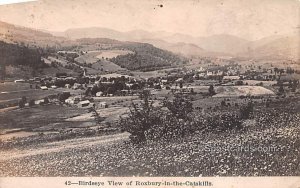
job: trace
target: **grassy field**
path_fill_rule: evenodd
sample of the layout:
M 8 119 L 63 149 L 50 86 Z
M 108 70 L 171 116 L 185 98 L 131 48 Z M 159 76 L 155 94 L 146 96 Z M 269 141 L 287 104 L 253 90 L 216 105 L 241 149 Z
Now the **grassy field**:
M 102 59 L 104 58 L 105 60 L 106 58 L 110 59 L 114 57 L 116 57 L 120 55 L 126 55 L 130 53 L 134 53 L 132 51 L 126 50 L 105 50 L 101 51 L 101 54 L 97 55 L 97 58 Z
M 116 56 L 120 55 L 124 55 L 132 52 L 128 51 L 120 50 L 103 50 L 101 51 L 90 51 L 87 53 L 75 59 L 77 62 L 82 63 L 92 64 L 92 68 L 99 70 L 113 72 L 115 71 L 126 70 L 113 63 L 106 59 L 107 58 L 109 59 Z
M 221 87 L 216 87 L 216 89 L 215 89 L 217 94 L 212 97 L 229 97 L 244 96 L 248 96 L 246 95 L 253 96 L 259 96 L 266 95 L 266 96 L 270 95 L 274 95 L 276 94 L 272 91 L 263 87 L 259 86 L 219 86 Z
M 4 113 L 0 113 L 0 130 L 9 129 L 17 129 L 15 128 L 29 129 L 31 130 L 43 127 L 48 129 L 57 128 L 64 128 L 68 126 L 73 126 L 64 120 L 70 117 L 73 117 L 85 112 L 86 110 L 74 107 L 69 107 L 58 105 L 52 104 L 47 105 L 39 106 L 31 107 L 32 108 L 27 107 L 23 109 L 18 109 L 10 111 Z
M 168 141 L 161 141 L 149 142 L 143 145 L 134 145 L 130 143 L 119 141 L 103 144 L 91 144 L 86 147 L 74 147 L 56 152 L 41 153 L 24 157 L 8 160 L 0 161 L 0 176 L 196 176 L 291 176 L 300 176 L 300 171 L 298 157 L 300 153 L 299 148 L 299 138 L 300 132 L 299 125 L 300 115 L 298 111 L 287 116 L 285 109 L 280 109 L 275 103 L 272 108 L 267 111 L 258 107 L 256 110 L 257 114 L 255 118 L 244 122 L 245 129 L 240 131 L 217 133 L 199 132 L 189 136 Z M 290 118 L 287 123 L 286 118 Z
M 73 94 L 78 94 L 82 91 L 62 88 L 52 89 L 50 88 L 47 90 L 36 89 L 30 89 L 30 84 L 28 83 L 22 83 L 7 82 L 3 83 L 0 83 L 0 104 L 2 105 L 13 104 L 17 104 L 20 99 L 24 96 L 26 97 L 28 101 L 32 99 L 36 100 L 41 99 L 50 95 L 55 95 L 63 92 L 64 91 L 69 91 Z M 33 88 L 36 86 L 33 83 Z

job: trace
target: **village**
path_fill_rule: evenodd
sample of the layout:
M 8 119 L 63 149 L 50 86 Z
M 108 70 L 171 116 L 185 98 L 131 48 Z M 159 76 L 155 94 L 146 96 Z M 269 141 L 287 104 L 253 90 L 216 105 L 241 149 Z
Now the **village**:
M 138 96 L 142 90 L 149 90 L 151 93 L 163 96 L 172 93 L 181 92 L 195 95 L 210 96 L 208 88 L 213 87 L 220 90 L 228 88 L 240 88 L 241 91 L 237 91 L 232 97 L 274 95 L 283 95 L 285 90 L 289 90 L 295 93 L 299 83 L 299 71 L 293 69 L 289 67 L 284 69 L 270 66 L 263 68 L 259 65 L 247 65 L 243 66 L 231 62 L 225 65 L 211 64 L 205 67 L 200 66 L 198 69 L 180 68 L 176 68 L 163 70 L 159 70 L 158 77 L 152 77 L 130 76 L 125 74 L 115 73 L 100 75 L 87 75 L 84 71 L 83 75 L 76 77 L 67 76 L 67 74 L 58 74 L 54 77 L 49 77 L 43 78 L 37 77 L 27 80 L 16 80 L 13 82 L 28 84 L 30 89 L 39 89 L 44 91 L 51 90 L 57 90 L 65 97 L 60 97 L 59 101 L 71 105 L 76 105 L 82 108 L 96 107 L 103 108 L 107 108 L 108 104 L 105 97 L 126 96 Z M 35 99 L 35 104 L 44 103 L 43 98 Z M 49 95 L 50 101 L 56 97 Z M 102 98 L 101 102 L 96 98 Z M 264 92 L 259 92 L 260 88 Z M 216 92 L 216 96 L 221 95 Z M 96 104 L 92 101 L 97 100 Z

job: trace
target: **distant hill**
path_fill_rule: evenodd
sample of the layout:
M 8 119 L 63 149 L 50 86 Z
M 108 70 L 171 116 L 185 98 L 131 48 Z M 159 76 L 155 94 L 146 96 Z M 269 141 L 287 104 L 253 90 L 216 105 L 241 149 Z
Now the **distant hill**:
M 161 31 L 157 32 L 151 32 L 140 30 L 135 30 L 127 32 L 121 32 L 114 30 L 105 28 L 95 27 L 92 28 L 84 28 L 70 29 L 65 31 L 63 35 L 60 32 L 60 36 L 66 37 L 70 39 L 91 38 L 109 38 L 124 41 L 141 42 L 153 44 L 154 46 L 185 55 L 216 56 L 224 54 L 230 54 L 235 53 L 240 51 L 242 45 L 249 41 L 236 37 L 228 35 L 222 35 L 207 37 L 194 37 L 189 35 L 185 35 L 178 33 L 175 34 Z
M 39 47 L 54 46 L 61 46 L 68 42 L 65 38 L 61 37 L 57 37 L 45 32 L 41 31 L 14 25 L 0 21 L 0 41 L 3 41 L 9 43 L 22 44 Z
M 220 57 L 225 56 L 262 59 L 262 58 L 273 59 L 299 59 L 299 36 L 272 36 L 254 41 L 249 41 L 235 36 L 223 34 L 219 35 L 214 35 L 206 37 L 195 37 L 190 35 L 184 34 L 161 31 L 153 32 L 141 30 L 137 30 L 122 32 L 111 29 L 98 27 L 69 29 L 64 32 L 53 32 L 52 34 L 46 32 L 23 27 L 17 26 L 0 21 L 0 41 L 5 41 L 3 42 L 31 46 L 39 48 L 52 47 L 54 50 L 59 49 L 72 48 L 73 46 L 88 45 L 91 43 L 103 44 L 107 48 L 116 48 L 117 46 L 124 45 L 124 42 L 130 43 L 134 42 L 147 43 L 151 44 L 156 47 L 171 52 L 189 57 L 192 56 L 207 57 Z M 96 37 L 99 41 L 95 41 Z
M 191 43 L 178 42 L 176 43 L 170 43 L 163 40 L 157 39 L 145 39 L 141 41 L 143 41 L 147 43 L 152 44 L 156 47 L 178 54 L 188 57 L 194 57 L 192 56 L 203 57 L 219 57 L 228 55 L 228 54 L 216 52 L 211 52 L 203 49 L 195 44 Z
M 248 47 L 248 51 L 238 54 L 241 56 L 258 59 L 285 59 L 300 60 L 300 38 L 297 36 L 276 36 L 278 37 L 268 38 L 262 39 L 258 41 L 254 41 L 251 45 L 251 42 Z
M 165 32 L 164 31 L 152 32 L 141 30 L 135 30 L 126 32 L 122 32 L 110 29 L 97 27 L 93 28 L 80 28 L 67 30 L 59 35 L 67 37 L 72 39 L 76 39 L 84 37 L 93 38 L 109 38 L 124 41 L 132 41 L 148 43 L 160 48 L 187 56 L 195 55 L 200 56 L 211 56 L 215 57 L 228 56 L 240 56 L 250 58 L 276 58 L 274 59 L 283 58 L 297 58 L 298 52 L 295 50 L 299 48 L 293 44 L 296 38 L 291 36 L 287 37 L 275 35 L 254 41 L 250 41 L 234 36 L 226 34 L 214 35 L 206 37 L 196 37 L 185 34 Z M 282 46 L 285 42 L 285 46 L 290 46 L 287 48 Z M 293 39 L 288 39 L 292 37 Z

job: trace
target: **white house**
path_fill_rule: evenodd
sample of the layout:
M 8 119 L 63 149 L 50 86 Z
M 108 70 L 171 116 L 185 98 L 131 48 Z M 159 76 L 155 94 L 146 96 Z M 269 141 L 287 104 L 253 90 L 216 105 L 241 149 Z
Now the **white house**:
M 224 75 L 223 80 L 239 80 L 240 78 L 240 76 L 225 76 Z
M 95 104 L 90 102 L 89 100 L 84 100 L 86 101 L 82 101 L 77 104 L 78 107 L 81 108 L 90 108 L 95 106 Z
M 39 87 L 43 90 L 47 90 L 49 89 L 45 86 L 44 86 Z
M 103 94 L 103 92 L 97 92 L 96 95 L 97 97 L 101 97 Z
M 108 108 L 108 104 L 105 102 L 100 102 L 99 105 L 100 108 Z

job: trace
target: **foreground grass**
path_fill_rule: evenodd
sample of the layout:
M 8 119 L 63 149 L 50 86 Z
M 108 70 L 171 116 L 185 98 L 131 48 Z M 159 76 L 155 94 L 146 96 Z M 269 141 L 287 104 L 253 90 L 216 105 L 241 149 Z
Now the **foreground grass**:
M 93 146 L 81 149 L 75 148 L 61 152 L 38 155 L 23 158 L 0 162 L 0 176 L 219 176 L 262 176 L 266 175 L 271 176 L 287 176 L 291 175 L 300 176 L 299 158 L 300 154 L 299 147 L 300 146 L 299 139 L 300 132 L 299 123 L 299 114 L 297 114 L 291 122 L 284 126 L 284 122 L 278 122 L 276 129 L 270 128 L 258 128 L 256 124 L 254 130 L 252 126 L 258 122 L 250 121 L 245 123 L 249 125 L 249 130 L 237 133 L 227 132 L 221 134 L 209 133 L 199 133 L 195 135 L 171 141 L 166 141 L 152 142 L 142 145 L 133 145 L 130 143 L 119 142 L 112 145 L 106 145 Z M 250 147 L 258 151 L 246 151 Z M 243 152 L 238 150 L 243 147 Z M 229 147 L 237 149 L 225 149 Z
M 269 107 L 258 106 L 255 111 L 254 119 L 244 121 L 242 130 L 234 131 L 220 132 L 210 131 L 196 132 L 192 135 L 172 140 L 162 140 L 149 142 L 139 145 L 134 145 L 128 142 L 120 141 L 109 144 L 89 145 L 86 147 L 77 147 L 44 154 L 34 155 L 16 159 L 6 160 L 0 160 L 0 176 L 300 176 L 300 170 L 299 162 L 300 150 L 300 106 L 299 99 L 288 99 L 290 100 L 277 101 Z

